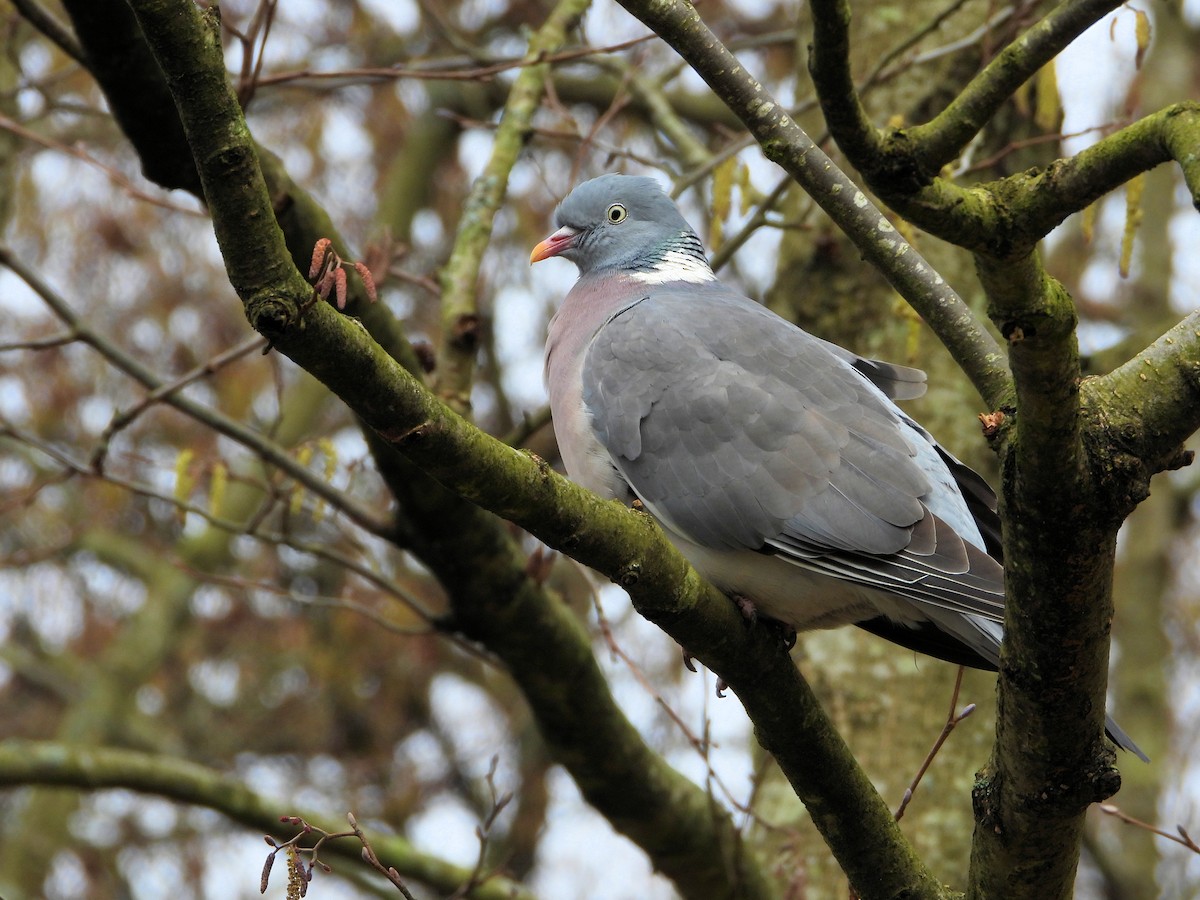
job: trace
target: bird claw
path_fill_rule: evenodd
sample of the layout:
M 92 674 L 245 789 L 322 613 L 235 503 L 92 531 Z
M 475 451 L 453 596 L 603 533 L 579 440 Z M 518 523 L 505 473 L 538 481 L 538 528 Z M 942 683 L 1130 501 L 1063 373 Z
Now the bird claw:
M 785 652 L 790 653 L 797 643 L 797 631 L 792 625 L 776 619 L 764 617 L 762 621 L 762 626 L 769 629 L 778 639 L 782 648 Z
M 722 678 L 718 676 L 715 687 L 716 696 L 721 699 L 725 698 L 725 693 L 728 689 L 728 683 Z M 683 664 L 693 673 L 698 672 L 693 662 L 693 658 L 685 649 L 683 652 Z
M 733 594 L 732 599 L 746 621 L 752 626 L 757 623 L 758 618 L 758 614 L 756 606 L 753 600 L 743 595 L 737 594 Z
M 779 636 L 781 644 L 786 652 L 790 652 L 796 645 L 797 635 L 795 628 L 787 623 L 768 617 L 762 617 L 763 626 L 770 626 Z M 744 618 L 751 627 L 758 626 L 760 619 L 757 607 L 751 598 L 740 594 L 733 594 L 731 597 Z
M 791 652 L 797 644 L 797 631 L 793 626 L 782 622 L 778 622 L 783 646 L 786 652 Z

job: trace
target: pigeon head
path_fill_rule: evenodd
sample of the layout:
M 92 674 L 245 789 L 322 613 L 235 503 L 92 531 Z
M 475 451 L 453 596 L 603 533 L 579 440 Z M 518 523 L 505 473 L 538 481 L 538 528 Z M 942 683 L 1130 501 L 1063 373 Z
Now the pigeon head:
M 608 174 L 580 184 L 560 203 L 555 214 L 556 231 L 535 247 L 531 255 L 531 263 L 555 256 L 561 256 L 575 263 L 582 275 L 601 270 L 626 271 L 647 280 L 709 281 L 714 278 L 697 235 L 656 181 L 648 177 Z

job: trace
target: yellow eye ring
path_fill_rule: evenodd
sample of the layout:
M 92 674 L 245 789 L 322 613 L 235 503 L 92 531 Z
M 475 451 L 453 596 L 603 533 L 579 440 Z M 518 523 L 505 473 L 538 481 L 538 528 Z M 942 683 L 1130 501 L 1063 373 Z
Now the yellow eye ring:
M 608 207 L 606 214 L 608 222 L 614 224 L 618 224 L 624 221 L 627 216 L 627 211 L 624 205 L 618 203 L 614 203 Z

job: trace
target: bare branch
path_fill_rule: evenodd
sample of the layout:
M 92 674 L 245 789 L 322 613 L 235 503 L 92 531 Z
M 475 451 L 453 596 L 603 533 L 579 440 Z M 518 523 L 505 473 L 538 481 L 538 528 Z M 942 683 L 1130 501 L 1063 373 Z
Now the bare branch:
M 102 171 L 106 176 L 132 197 L 155 206 L 188 216 L 202 219 L 207 217 L 202 211 L 175 203 L 163 197 L 148 193 L 135 185 L 119 171 L 95 158 L 79 147 L 66 145 L 31 131 L 9 117 L 0 114 L 0 129 L 6 130 L 21 138 L 75 158 Z
M 407 67 L 361 67 L 327 71 L 303 70 L 261 76 L 256 83 L 261 86 L 270 86 L 292 82 L 330 80 L 351 84 L 401 79 L 467 81 L 472 82 L 485 81 L 503 72 L 546 65 L 571 62 L 622 51 L 654 39 L 655 35 L 645 35 L 640 37 L 602 47 L 585 47 L 555 52 L 545 50 L 506 60 L 498 60 L 489 64 L 472 68 L 454 68 L 458 61 L 438 61 Z
M 1122 811 L 1118 806 L 1111 804 L 1098 804 L 1098 808 L 1104 813 L 1123 822 L 1145 830 L 1185 847 L 1196 854 L 1200 854 L 1200 847 L 1182 825 L 1176 825 L 1173 833 L 1152 825 L 1136 818 Z
M 938 753 L 956 726 L 975 711 L 975 704 L 969 704 L 960 711 L 956 710 L 965 667 L 959 666 L 952 694 L 945 724 L 909 785 L 905 791 L 903 797 L 894 814 L 897 821 L 902 818 L 920 783 Z
M 52 785 L 89 790 L 124 788 L 215 810 L 236 822 L 263 833 L 279 826 L 279 815 L 270 803 L 241 782 L 189 761 L 116 748 L 90 748 L 62 743 L 7 740 L 0 747 L 0 786 Z M 442 892 L 452 892 L 469 879 L 470 871 L 417 851 L 400 837 L 375 836 L 372 841 L 397 870 Z M 533 900 L 532 895 L 519 885 L 498 877 L 477 886 L 470 896 L 479 900 Z M 330 853 L 348 860 L 361 859 L 358 844 L 330 844 Z M 322 821 L 321 815 L 304 815 L 304 821 Z
M 147 401 L 156 398 L 235 441 L 276 467 L 342 512 L 352 521 L 372 533 L 385 536 L 391 532 L 392 525 L 344 493 L 336 489 L 299 463 L 284 449 L 257 432 L 217 411 L 184 397 L 131 355 L 82 320 L 62 297 L 29 268 L 8 247 L 0 246 L 0 264 L 9 268 L 32 288 L 81 342 L 89 345 L 117 368 L 152 392 Z M 202 368 L 193 373 L 197 378 L 204 373 Z
M 70 32 L 67 26 L 34 0 L 13 0 L 13 4 L 21 15 L 69 56 L 82 64 L 86 63 L 84 52 Z
M 903 238 L 855 184 L 834 165 L 756 79 L 750 75 L 701 20 L 695 8 L 682 0 L 650 3 L 645 0 L 622 0 L 622 5 L 671 44 L 745 123 L 768 157 L 783 167 L 815 200 L 907 301 L 926 319 L 984 397 L 997 407 L 1010 388 L 1002 352 L 956 293 Z
M 442 287 L 442 336 L 436 369 L 436 392 L 460 412 L 468 411 L 481 327 L 477 299 L 479 270 L 490 238 L 493 219 L 505 196 L 509 174 L 527 140 L 533 115 L 537 111 L 550 66 L 534 65 L 522 69 L 510 91 L 487 164 L 474 183 L 460 218 L 453 248 L 439 279 Z M 588 6 L 591 0 L 560 0 L 529 44 L 529 58 L 537 61 L 560 46 Z
M 923 171 L 935 173 L 944 165 L 954 160 L 997 111 L 1025 81 L 1050 62 L 1078 36 L 1109 12 L 1122 5 L 1121 0 L 1072 0 L 1055 7 L 1039 22 L 1010 44 L 971 81 L 940 114 L 927 124 L 908 129 L 908 138 L 912 143 L 915 160 Z

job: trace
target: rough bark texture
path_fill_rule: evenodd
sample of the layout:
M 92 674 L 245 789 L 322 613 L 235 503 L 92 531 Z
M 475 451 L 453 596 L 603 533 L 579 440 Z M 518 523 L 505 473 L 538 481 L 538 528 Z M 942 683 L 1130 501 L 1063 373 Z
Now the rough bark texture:
M 830 680 L 851 657 L 853 692 L 829 715 L 769 632 L 746 629 L 738 613 L 691 570 L 646 516 L 600 501 L 554 475 L 544 462 L 476 431 L 425 390 L 419 358 L 388 309 L 353 296 L 348 318 L 315 298 L 300 272 L 317 237 L 332 237 L 344 257 L 353 259 L 320 206 L 252 138 L 228 81 L 215 15 L 186 0 L 137 0 L 140 28 L 123 2 L 66 3 L 87 60 L 151 178 L 204 195 L 229 275 L 252 325 L 324 385 L 303 377 L 272 437 L 254 451 L 321 497 L 329 490 L 287 457 L 336 394 L 369 429 L 377 466 L 398 507 L 389 523 L 348 502 L 347 517 L 419 558 L 445 592 L 437 627 L 476 642 L 512 676 L 544 738 L 523 741 L 531 779 L 544 778 L 549 754 L 572 774 L 587 800 L 638 843 L 687 897 L 773 897 L 782 889 L 747 844 L 728 812 L 649 749 L 614 703 L 578 617 L 549 590 L 502 516 L 628 588 L 637 609 L 727 681 L 860 897 L 941 897 L 964 878 L 944 856 L 914 852 L 889 813 L 912 768 L 883 774 L 886 803 L 833 726 L 879 725 L 870 687 L 881 678 L 847 634 L 811 643 Z M 974 788 L 976 827 L 969 884 L 973 897 L 1070 897 L 1088 803 L 1110 796 L 1119 779 L 1101 739 L 1117 527 L 1146 494 L 1152 474 L 1188 461 L 1179 446 L 1200 424 L 1200 315 L 1147 332 L 1161 338 L 1109 373 L 1085 378 L 1075 338 L 1076 306 L 1064 287 L 1044 271 L 1036 245 L 1050 227 L 1138 173 L 1173 160 L 1194 198 L 1200 195 L 1200 105 L 1165 104 L 1074 159 L 968 186 L 942 173 L 1010 97 L 1112 0 L 1086 0 L 1061 6 L 977 73 L 959 74 L 943 109 L 931 94 L 910 105 L 926 121 L 875 126 L 895 100 L 875 109 L 856 95 L 848 5 L 822 1 L 813 7 L 818 48 L 812 66 L 827 119 L 850 162 L 893 209 L 972 253 L 1001 349 L 979 317 L 910 246 L 853 182 L 837 170 L 682 0 L 625 1 L 626 7 L 673 44 L 737 116 L 693 95 L 669 95 L 635 71 L 613 64 L 621 78 L 555 82 L 558 97 L 620 106 L 626 96 L 696 170 L 709 165 L 695 123 L 743 124 L 852 237 L 853 251 L 825 235 L 811 246 L 788 242 L 773 305 L 795 309 L 806 291 L 824 300 L 847 291 L 880 322 L 894 315 L 878 284 L 864 288 L 849 261 L 863 252 L 919 311 L 1004 421 L 991 437 L 1001 461 L 1010 603 L 995 751 Z M 179 651 L 196 578 L 142 554 L 139 580 L 156 588 L 78 682 L 83 697 L 58 732 L 63 742 L 140 741 L 136 725 L 125 726 L 134 692 Z M 507 102 L 510 125 L 463 229 L 462 257 L 447 271 L 442 386 L 465 409 L 476 346 L 454 345 L 454 330 L 476 313 L 473 290 L 494 212 L 539 103 L 545 72 L 540 64 L 525 69 L 507 96 L 496 84 L 431 88 L 429 103 L 484 117 Z M 63 754 L 55 746 L 21 745 L 0 759 L 0 773 L 22 784 L 124 785 L 205 803 L 256 822 L 253 802 L 185 765 L 156 770 L 139 757 Z M 430 184 L 458 126 L 430 114 L 406 134 L 414 168 L 395 166 L 386 179 L 380 216 L 402 241 L 411 233 L 416 196 Z M 0 871 L 18 871 L 18 891 L 36 896 L 54 848 L 37 838 L 62 833 L 75 801 L 32 793 L 22 838 L 0 849 Z M 229 534 L 213 527 L 179 544 L 181 563 L 220 576 L 234 552 Z M 232 527 L 257 515 L 264 491 L 249 481 L 231 488 L 222 516 Z M 465 876 L 396 846 L 413 876 L 451 891 Z M 135 546 L 98 532 L 81 543 L 98 557 L 136 570 Z M 534 42 L 535 53 L 561 44 L 581 5 L 566 0 Z M 903 317 L 890 336 L 856 348 L 909 362 L 881 349 L 930 341 L 913 321 Z M 846 325 L 845 311 L 831 305 L 802 310 L 813 330 L 829 338 Z M 960 430 L 966 417 L 933 392 L 930 425 L 942 414 Z M 1163 559 L 1164 548 L 1134 546 L 1130 561 L 1144 571 Z M 919 748 L 935 732 L 904 715 L 898 729 Z M 521 810 L 535 824 L 544 813 L 545 794 L 534 786 Z M 1137 688 L 1164 704 L 1160 679 Z M 937 685 L 936 714 L 943 712 L 948 685 Z M 1148 632 L 1142 646 L 1161 648 L 1161 633 Z M 1111 865 L 1111 885 L 1130 881 Z M 1152 781 L 1138 799 L 1152 808 Z

